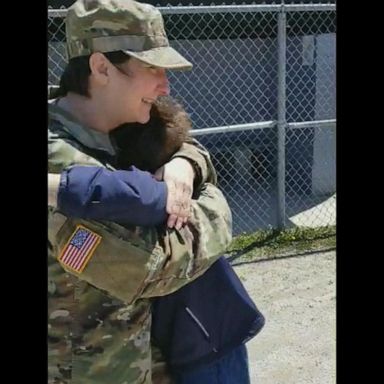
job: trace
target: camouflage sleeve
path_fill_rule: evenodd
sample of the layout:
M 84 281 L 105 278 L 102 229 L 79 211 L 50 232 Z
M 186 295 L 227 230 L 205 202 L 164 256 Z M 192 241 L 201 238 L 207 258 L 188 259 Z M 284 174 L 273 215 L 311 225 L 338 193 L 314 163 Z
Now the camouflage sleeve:
M 231 241 L 231 213 L 225 198 L 215 186 L 206 183 L 198 200 L 192 202 L 192 216 L 187 225 L 178 231 L 174 229 L 133 227 L 131 230 L 114 223 L 90 221 L 68 218 L 53 209 L 49 214 L 49 239 L 52 246 L 54 256 L 68 272 L 126 302 L 131 303 L 140 298 L 166 295 L 178 289 L 204 273 L 223 253 Z
M 100 222 L 69 218 L 51 207 L 48 211 L 48 239 L 52 247 L 52 254 L 66 271 L 125 302 L 132 303 L 139 298 L 165 295 L 174 291 L 201 275 L 215 261 L 220 257 L 230 243 L 232 230 L 231 213 L 226 200 L 220 190 L 210 183 L 205 183 L 198 199 L 192 201 L 192 216 L 188 224 L 180 230 L 160 228 L 126 227 L 110 222 Z M 85 159 L 81 152 L 58 140 L 51 143 L 49 153 L 49 172 L 58 172 L 67 165 L 73 165 L 77 159 L 82 164 L 91 159 Z M 72 151 L 69 157 L 67 151 Z
M 192 201 L 192 214 L 186 226 L 177 231 L 163 228 L 161 240 L 166 258 L 165 262 L 158 268 L 146 280 L 145 288 L 140 297 L 150 297 L 166 295 L 175 291 L 203 274 L 225 251 L 232 239 L 232 218 L 230 209 L 226 200 L 221 191 L 214 185 L 205 183 L 198 199 Z
M 196 176 L 195 177 L 195 182 L 194 189 L 196 190 L 200 188 L 205 182 L 209 182 L 215 185 L 217 184 L 217 176 L 209 152 L 205 149 L 203 145 L 199 143 L 196 139 L 192 138 L 188 138 L 186 142 L 184 142 L 180 149 L 172 156 L 172 158 L 179 157 L 185 158 L 190 161 L 194 168 Z

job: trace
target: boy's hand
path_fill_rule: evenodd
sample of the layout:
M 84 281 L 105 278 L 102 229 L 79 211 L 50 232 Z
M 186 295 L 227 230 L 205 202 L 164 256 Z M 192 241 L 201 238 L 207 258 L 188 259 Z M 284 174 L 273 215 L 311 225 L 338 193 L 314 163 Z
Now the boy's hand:
M 166 182 L 168 191 L 166 212 L 169 214 L 167 224 L 169 228 L 173 228 L 180 229 L 184 223 L 188 220 L 191 212 L 191 200 L 193 191 L 194 173 L 192 165 L 185 158 L 176 157 L 157 170 L 154 177 L 158 180 L 163 180 Z

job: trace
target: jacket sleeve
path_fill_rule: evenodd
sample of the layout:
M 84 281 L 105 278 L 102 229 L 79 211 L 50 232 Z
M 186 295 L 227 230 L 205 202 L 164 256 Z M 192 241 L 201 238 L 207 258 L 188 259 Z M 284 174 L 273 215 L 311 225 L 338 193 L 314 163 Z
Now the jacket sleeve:
M 158 225 L 166 220 L 166 200 L 167 196 L 166 183 L 155 180 L 149 172 L 141 171 L 134 167 L 123 171 L 112 171 L 102 167 L 84 166 L 76 166 L 65 169 L 61 174 L 58 196 L 58 209 L 69 217 L 98 220 L 108 220 L 116 222 L 143 226 Z

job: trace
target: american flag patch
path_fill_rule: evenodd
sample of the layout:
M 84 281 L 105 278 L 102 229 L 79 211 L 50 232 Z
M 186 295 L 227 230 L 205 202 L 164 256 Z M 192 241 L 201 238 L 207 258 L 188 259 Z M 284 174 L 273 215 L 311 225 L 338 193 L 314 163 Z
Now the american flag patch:
M 64 248 L 61 253 L 58 259 L 61 264 L 66 267 L 76 272 L 81 273 L 87 264 L 95 250 L 101 240 L 101 236 L 84 227 L 85 226 L 78 225 Z

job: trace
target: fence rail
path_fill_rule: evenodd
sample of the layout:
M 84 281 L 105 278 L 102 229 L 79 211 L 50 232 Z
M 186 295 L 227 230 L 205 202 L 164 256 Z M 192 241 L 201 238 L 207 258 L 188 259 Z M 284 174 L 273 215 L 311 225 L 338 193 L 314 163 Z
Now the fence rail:
M 234 219 L 234 233 L 249 232 L 262 228 L 298 226 L 319 226 L 335 224 L 335 64 L 336 4 L 275 4 L 271 5 L 174 6 L 160 7 L 171 44 L 195 65 L 192 72 L 173 72 L 169 74 L 173 96 L 180 100 L 190 114 L 194 127 L 193 134 L 209 149 L 218 173 L 220 185 L 232 208 Z M 64 22 L 67 9 L 48 9 L 48 83 L 57 84 L 66 62 Z
M 166 14 L 189 14 L 210 13 L 241 12 L 278 12 L 281 10 L 285 12 L 331 11 L 336 11 L 336 4 L 273 4 L 271 5 L 233 5 L 211 6 L 175 6 L 157 7 L 163 15 Z M 65 17 L 68 9 L 54 9 L 48 8 L 48 18 L 54 15 L 58 16 Z

